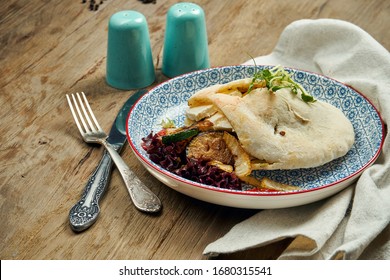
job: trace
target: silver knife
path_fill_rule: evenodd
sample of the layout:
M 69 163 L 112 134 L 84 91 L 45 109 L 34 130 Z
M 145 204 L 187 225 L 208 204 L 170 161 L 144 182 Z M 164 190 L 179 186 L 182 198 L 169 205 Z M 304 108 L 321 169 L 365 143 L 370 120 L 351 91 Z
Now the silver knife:
M 104 150 L 102 158 L 97 167 L 88 180 L 81 198 L 71 209 L 69 213 L 69 219 L 72 230 L 79 232 L 85 230 L 95 223 L 100 212 L 99 202 L 103 194 L 104 194 L 112 173 L 113 162 L 107 150 Z M 119 112 L 113 124 L 107 140 L 120 153 L 124 144 L 126 141 L 126 118 L 131 107 L 147 90 L 140 90 L 132 95 L 123 106 Z

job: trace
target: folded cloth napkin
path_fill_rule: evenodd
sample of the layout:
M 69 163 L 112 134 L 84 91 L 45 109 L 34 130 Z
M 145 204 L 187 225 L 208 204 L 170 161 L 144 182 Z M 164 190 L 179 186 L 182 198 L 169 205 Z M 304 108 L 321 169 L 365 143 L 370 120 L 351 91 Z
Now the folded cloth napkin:
M 226 235 L 210 244 L 204 249 L 204 254 L 211 255 L 234 252 L 252 248 L 257 248 L 287 238 L 294 239 L 278 259 L 390 259 L 390 172 L 390 143 L 387 136 L 381 154 L 373 165 L 364 171 L 356 182 L 339 193 L 327 199 L 306 205 L 285 209 L 263 210 L 232 228 Z M 273 52 L 269 55 L 255 58 L 256 65 L 281 65 L 319 73 L 338 80 L 353 87 L 365 95 L 378 108 L 385 123 L 390 121 L 390 53 L 362 29 L 348 22 L 330 19 L 320 19 L 318 20 L 301 20 L 294 22 L 285 28 Z M 254 64 L 252 60 L 243 64 Z

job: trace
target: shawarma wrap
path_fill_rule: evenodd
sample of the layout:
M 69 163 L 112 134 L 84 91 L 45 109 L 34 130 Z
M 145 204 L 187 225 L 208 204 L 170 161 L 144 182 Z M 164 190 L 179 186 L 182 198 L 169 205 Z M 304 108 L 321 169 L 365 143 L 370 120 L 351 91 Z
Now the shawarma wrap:
M 234 81 L 223 85 L 215 85 L 196 92 L 188 101 L 188 110 L 186 111 L 187 123 L 193 123 L 202 120 L 210 121 L 213 125 L 215 130 L 223 130 L 233 132 L 236 136 L 243 150 L 251 157 L 252 169 L 292 169 L 317 167 L 345 155 L 351 148 L 355 140 L 355 134 L 351 123 L 345 116 L 342 111 L 328 103 L 318 100 L 314 102 L 304 102 L 301 95 L 294 92 L 289 88 L 281 88 L 273 91 L 261 84 L 253 84 L 253 79 L 248 78 Z

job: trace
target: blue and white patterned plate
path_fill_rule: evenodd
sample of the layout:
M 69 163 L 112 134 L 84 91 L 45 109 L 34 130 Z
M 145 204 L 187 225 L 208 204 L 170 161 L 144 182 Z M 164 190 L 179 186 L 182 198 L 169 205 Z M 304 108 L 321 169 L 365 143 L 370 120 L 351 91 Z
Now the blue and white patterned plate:
M 160 123 L 168 118 L 174 120 L 177 126 L 181 126 L 184 121 L 184 115 L 189 97 L 199 90 L 212 85 L 226 83 L 234 80 L 254 76 L 255 66 L 227 66 L 198 71 L 183 75 L 169 80 L 155 87 L 137 101 L 129 113 L 127 125 L 127 134 L 130 145 L 136 156 L 152 175 L 168 186 L 182 193 L 207 202 L 233 207 L 259 209 L 291 207 L 305 204 L 323 199 L 340 191 L 355 181 L 362 172 L 374 162 L 379 155 L 384 139 L 384 125 L 377 110 L 369 100 L 352 88 L 335 80 L 314 73 L 293 69 L 286 69 L 292 76 L 294 80 L 302 84 L 307 91 L 317 99 L 325 101 L 341 109 L 354 126 L 356 141 L 351 149 L 346 155 L 320 167 L 305 169 L 269 171 L 255 171 L 254 175 L 260 178 L 266 176 L 279 182 L 300 186 L 302 190 L 291 192 L 283 192 L 271 193 L 228 190 L 201 184 L 182 178 L 167 171 L 149 160 L 147 155 L 141 146 L 141 139 L 146 136 L 152 131 L 157 132 L 162 129 Z M 256 66 L 261 69 L 271 67 L 267 66 Z

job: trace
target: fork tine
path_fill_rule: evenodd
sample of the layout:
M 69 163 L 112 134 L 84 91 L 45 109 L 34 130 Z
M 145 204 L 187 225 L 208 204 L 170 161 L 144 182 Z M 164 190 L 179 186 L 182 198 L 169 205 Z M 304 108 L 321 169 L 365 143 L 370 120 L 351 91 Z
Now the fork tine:
M 85 95 L 84 92 L 81 92 L 84 99 L 86 105 L 88 109 L 89 113 L 93 120 L 95 125 L 96 126 L 98 130 L 102 131 L 102 129 L 99 124 L 93 112 Z M 89 124 L 92 126 L 90 119 L 87 116 Z
M 68 103 L 69 106 L 73 117 L 79 130 L 81 134 L 84 134 L 84 132 L 82 128 L 76 113 L 72 104 L 72 102 L 68 94 L 66 94 L 66 96 Z M 72 95 L 72 96 L 74 100 L 73 93 Z
M 87 125 L 84 119 L 83 114 L 80 109 L 77 101 L 74 95 L 72 93 L 72 98 L 77 112 L 82 124 L 83 124 L 86 134 L 87 133 L 91 132 L 91 130 Z M 76 93 L 77 95 L 78 97 L 78 93 Z M 82 105 L 82 104 L 83 103 L 79 104 Z M 80 99 L 79 97 L 78 99 Z
M 83 92 L 80 93 L 83 95 L 83 101 L 81 98 L 79 93 L 77 93 L 77 97 L 80 104 L 82 110 L 84 114 L 84 116 L 89 125 L 89 126 L 92 131 L 96 131 L 96 126 L 94 126 L 89 116 L 91 114 L 93 114 L 91 109 L 89 105 L 89 103 L 85 96 Z M 89 112 L 88 113 L 85 107 L 86 105 L 87 107 Z M 85 102 L 85 106 L 84 104 Z

